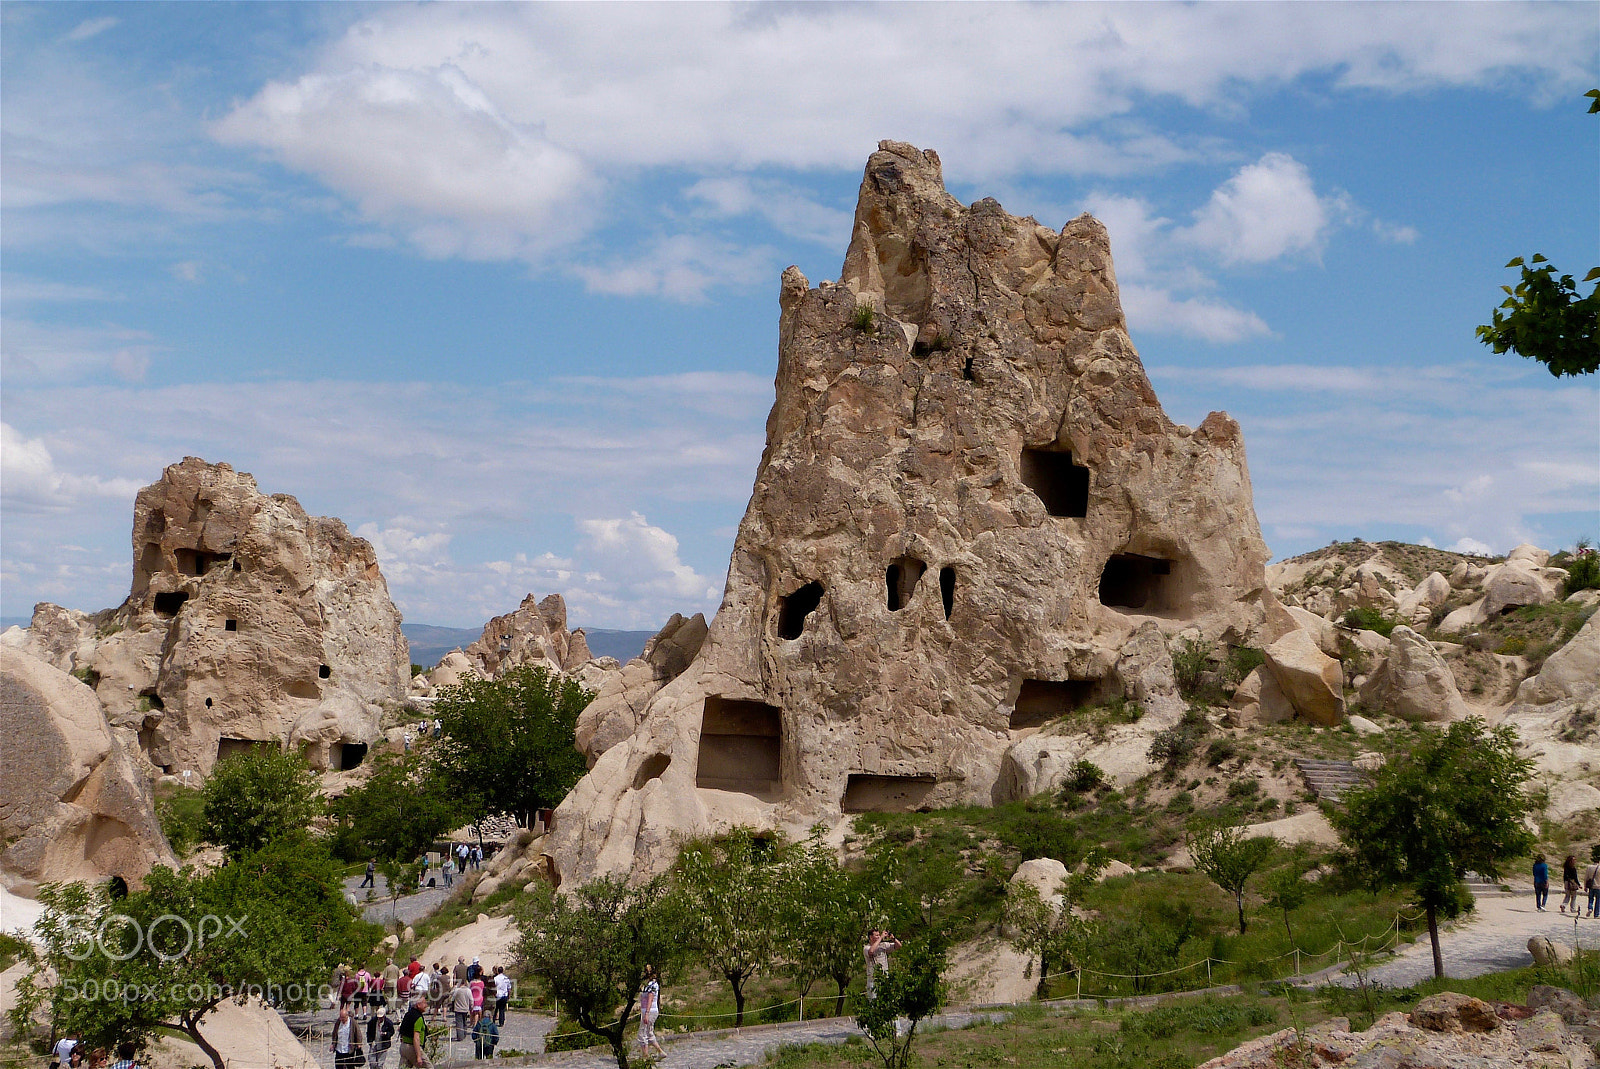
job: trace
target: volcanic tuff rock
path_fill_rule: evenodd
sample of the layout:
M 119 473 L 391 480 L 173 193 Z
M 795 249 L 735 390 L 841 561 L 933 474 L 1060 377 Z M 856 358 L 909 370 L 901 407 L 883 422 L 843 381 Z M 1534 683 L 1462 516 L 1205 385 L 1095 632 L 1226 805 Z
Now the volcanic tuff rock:
M 592 659 L 583 630 L 567 631 L 567 608 L 560 594 L 551 594 L 539 602 L 531 592 L 514 612 L 491 619 L 485 626 L 482 636 L 462 651 L 473 670 L 485 678 L 494 678 L 503 671 L 524 665 L 541 665 L 555 672 L 573 673 Z
M 702 613 L 687 620 L 676 612 L 663 628 L 647 642 L 640 656 L 631 660 L 606 681 L 579 719 L 576 728 L 576 745 L 587 757 L 591 766 L 605 750 L 632 735 L 644 710 L 659 691 L 689 667 L 703 644 L 708 628 Z
M 648 700 L 631 735 L 608 746 L 558 811 L 550 851 L 563 882 L 582 882 L 602 873 L 659 870 L 671 861 L 677 840 L 739 822 L 798 831 L 847 811 L 993 802 L 1006 751 L 1038 725 L 1125 688 L 1112 672 L 1124 644 L 1142 623 L 1263 645 L 1294 626 L 1265 589 L 1265 561 L 1238 424 L 1217 412 L 1191 431 L 1164 415 L 1126 332 L 1105 227 L 1084 215 L 1057 232 L 1007 213 L 990 198 L 964 208 L 944 190 L 938 155 L 887 141 L 868 160 L 841 282 L 812 287 L 796 267 L 783 272 L 776 394 L 752 497 L 735 542 L 723 602 L 692 665 Z M 607 723 L 625 699 L 612 694 L 590 720 Z
M 133 587 L 123 606 L 87 617 L 46 604 L 37 607 L 27 640 L 29 649 L 53 654 L 58 667 L 71 667 L 95 681 L 96 692 L 123 744 L 163 772 L 208 772 L 220 756 L 260 742 L 306 741 L 313 764 L 352 762 L 379 736 L 380 702 L 404 698 L 409 678 L 408 647 L 372 547 L 336 519 L 308 516 L 292 496 L 260 494 L 252 475 L 188 456 L 138 493 L 133 513 Z
M 27 894 L 42 883 L 118 876 L 135 885 L 154 864 L 176 864 L 156 821 L 149 783 L 114 737 L 92 690 L 71 676 L 20 650 L 0 646 L 0 754 L 5 791 L 0 792 L 0 832 L 4 838 L 4 853 L 0 855 L 0 878 L 8 889 Z

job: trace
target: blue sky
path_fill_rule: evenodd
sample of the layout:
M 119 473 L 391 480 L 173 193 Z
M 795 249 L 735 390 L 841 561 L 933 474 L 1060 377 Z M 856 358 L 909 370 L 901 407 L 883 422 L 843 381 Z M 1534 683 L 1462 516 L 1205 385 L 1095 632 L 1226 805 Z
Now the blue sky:
M 1600 4 L 683 5 L 7 4 L 0 25 L 0 613 L 25 616 L 38 599 L 94 610 L 126 596 L 132 494 L 185 454 L 226 461 L 372 539 L 407 620 L 471 627 L 533 592 L 566 594 L 577 624 L 654 628 L 672 611 L 713 611 L 758 459 L 775 364 L 778 274 L 794 262 L 815 282 L 838 275 L 863 161 L 881 137 L 937 148 L 959 199 L 991 197 L 1054 228 L 1087 209 L 1108 223 L 1131 332 L 1166 408 L 1182 424 L 1223 408 L 1243 423 L 1262 530 L 1277 557 L 1358 535 L 1500 551 L 1527 539 L 1552 548 L 1600 533 L 1600 389 L 1475 343 L 1514 256 L 1541 252 L 1579 278 L 1600 259 L 1600 126 L 1580 94 L 1599 83 Z

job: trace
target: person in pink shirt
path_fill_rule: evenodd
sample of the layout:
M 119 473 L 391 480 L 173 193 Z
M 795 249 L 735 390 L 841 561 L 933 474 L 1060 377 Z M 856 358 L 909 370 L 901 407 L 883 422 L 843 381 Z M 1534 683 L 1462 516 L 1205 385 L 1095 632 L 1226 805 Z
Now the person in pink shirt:
M 481 975 L 469 982 L 469 987 L 471 992 L 473 1012 L 481 1012 L 483 1008 L 485 983 Z
M 364 964 L 356 975 L 357 986 L 354 999 L 355 1010 L 358 1016 L 364 1019 L 368 1014 L 368 996 L 372 992 L 374 984 L 374 977 Z

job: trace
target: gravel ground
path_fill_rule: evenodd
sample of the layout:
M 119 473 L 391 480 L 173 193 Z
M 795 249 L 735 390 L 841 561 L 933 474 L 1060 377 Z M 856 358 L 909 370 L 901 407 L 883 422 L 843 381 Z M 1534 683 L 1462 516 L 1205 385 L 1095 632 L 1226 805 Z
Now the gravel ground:
M 1546 912 L 1536 912 L 1530 887 L 1510 897 L 1480 897 L 1471 916 L 1440 932 L 1441 953 L 1447 977 L 1465 978 L 1532 965 L 1533 959 L 1527 947 L 1529 938 L 1538 935 L 1571 946 L 1575 937 L 1584 948 L 1600 947 L 1600 920 L 1580 919 L 1575 927 L 1572 915 L 1558 913 L 1559 896 L 1553 894 Z M 1405 987 L 1432 977 L 1433 968 L 1430 943 L 1425 934 L 1395 957 L 1367 971 L 1368 980 L 1392 987 Z M 1330 982 L 1354 987 L 1359 981 L 1349 972 L 1333 977 Z
M 391 908 L 385 877 L 378 875 L 373 889 L 376 900 L 364 909 L 365 920 L 387 926 L 397 917 L 407 925 L 413 924 L 438 908 L 441 903 L 453 893 L 454 888 L 445 888 L 440 878 L 437 886 L 412 895 L 402 896 Z M 369 888 L 359 887 L 364 878 L 356 876 L 345 879 L 344 888 L 353 895 L 358 903 L 362 903 Z

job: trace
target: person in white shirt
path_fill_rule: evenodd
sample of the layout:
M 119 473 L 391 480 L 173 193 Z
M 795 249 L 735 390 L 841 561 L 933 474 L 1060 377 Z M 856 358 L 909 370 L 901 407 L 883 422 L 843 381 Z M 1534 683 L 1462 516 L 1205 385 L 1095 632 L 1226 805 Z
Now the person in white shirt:
M 69 1033 L 56 1044 L 53 1053 L 53 1065 L 68 1066 L 71 1062 L 72 1053 L 79 1041 L 76 1033 Z
M 495 1003 L 493 1016 L 495 1023 L 499 1026 L 505 1026 L 507 1008 L 513 985 L 511 979 L 500 966 L 496 966 L 494 970 Z

